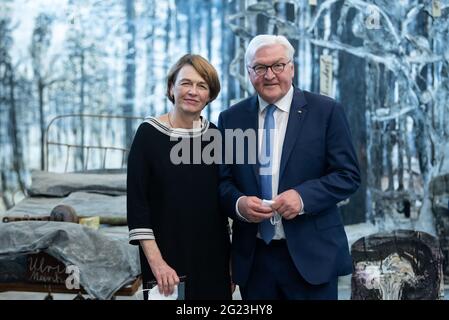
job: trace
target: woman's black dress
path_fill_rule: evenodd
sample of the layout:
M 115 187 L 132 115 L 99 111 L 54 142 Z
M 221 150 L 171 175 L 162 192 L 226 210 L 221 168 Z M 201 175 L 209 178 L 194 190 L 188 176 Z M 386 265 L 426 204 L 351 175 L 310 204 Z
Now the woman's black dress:
M 170 129 L 153 117 L 141 124 L 137 131 L 133 141 L 128 160 L 127 189 L 127 213 L 131 244 L 138 244 L 141 239 L 155 239 L 164 260 L 177 272 L 178 276 L 186 276 L 185 299 L 231 299 L 229 265 L 229 237 L 226 217 L 220 213 L 218 202 L 218 164 L 205 164 L 200 155 L 209 142 L 202 139 L 206 133 L 217 129 L 214 125 L 203 119 L 201 129 Z M 139 247 L 144 284 L 154 279 L 150 268 L 141 248 Z M 180 150 L 178 143 L 183 143 L 184 149 Z M 210 147 L 204 151 L 210 154 Z M 183 159 L 185 163 L 175 163 Z

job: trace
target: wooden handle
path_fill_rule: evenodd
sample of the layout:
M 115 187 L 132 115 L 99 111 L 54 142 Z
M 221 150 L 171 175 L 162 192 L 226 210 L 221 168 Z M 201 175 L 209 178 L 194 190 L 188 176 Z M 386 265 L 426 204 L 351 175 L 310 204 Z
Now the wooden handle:
M 22 221 L 53 221 L 50 216 L 5 216 L 2 220 L 3 223 L 17 222 Z M 107 217 L 100 217 L 100 224 L 104 224 L 116 226 L 125 226 L 127 225 L 127 221 L 126 217 L 105 216 Z M 78 218 L 89 218 L 89 216 L 82 216 Z M 69 222 L 75 222 L 73 221 L 66 221 Z
M 126 217 L 116 216 L 99 216 L 99 223 L 113 226 L 126 226 L 127 224 L 127 219 Z M 79 216 L 79 219 L 92 218 L 92 216 Z
M 48 221 L 50 220 L 50 216 L 30 216 L 26 215 L 24 216 L 7 216 L 3 217 L 2 221 L 5 223 L 11 222 L 26 221 Z

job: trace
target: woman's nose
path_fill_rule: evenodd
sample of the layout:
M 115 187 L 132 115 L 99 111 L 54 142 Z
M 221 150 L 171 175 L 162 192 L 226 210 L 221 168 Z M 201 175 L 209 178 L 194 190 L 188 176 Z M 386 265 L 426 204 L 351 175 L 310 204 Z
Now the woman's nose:
M 198 91 L 198 89 L 196 85 L 191 85 L 189 88 L 188 93 L 192 95 L 197 95 Z

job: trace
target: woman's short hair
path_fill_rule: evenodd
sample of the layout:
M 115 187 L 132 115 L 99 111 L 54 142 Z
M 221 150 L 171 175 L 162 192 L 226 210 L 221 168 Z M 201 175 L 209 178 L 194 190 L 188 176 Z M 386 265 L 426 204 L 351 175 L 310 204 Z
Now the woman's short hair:
M 245 54 L 245 62 L 246 66 L 250 66 L 251 61 L 258 49 L 263 48 L 261 47 L 279 44 L 285 47 L 287 57 L 292 61 L 293 61 L 295 49 L 294 48 L 285 36 L 279 35 L 272 35 L 264 34 L 262 35 L 258 35 L 253 38 L 248 45 Z
M 191 65 L 206 82 L 209 88 L 209 102 L 213 101 L 218 95 L 220 91 L 220 83 L 218 75 L 216 70 L 206 59 L 199 55 L 195 54 L 185 54 L 172 66 L 168 74 L 167 79 L 167 83 L 166 94 L 169 100 L 174 104 L 174 97 L 170 94 L 170 89 L 174 84 L 176 80 L 178 74 L 182 67 L 186 65 Z

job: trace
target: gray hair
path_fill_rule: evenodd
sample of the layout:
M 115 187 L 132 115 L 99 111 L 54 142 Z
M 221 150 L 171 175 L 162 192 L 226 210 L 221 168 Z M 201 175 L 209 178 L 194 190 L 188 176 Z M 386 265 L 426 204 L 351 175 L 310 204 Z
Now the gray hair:
M 293 47 L 286 37 L 281 35 L 271 35 L 266 34 L 262 35 L 258 35 L 253 38 L 248 45 L 245 54 L 245 63 L 248 67 L 250 63 L 256 52 L 261 48 L 267 46 L 279 44 L 285 47 L 286 54 L 289 59 L 293 61 L 294 53 L 295 51 Z

